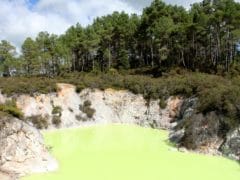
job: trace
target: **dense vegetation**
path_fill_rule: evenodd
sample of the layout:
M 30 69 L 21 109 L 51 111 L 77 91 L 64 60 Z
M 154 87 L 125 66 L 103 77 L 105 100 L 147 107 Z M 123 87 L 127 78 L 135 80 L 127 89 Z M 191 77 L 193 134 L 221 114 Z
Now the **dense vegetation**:
M 95 88 L 104 89 L 108 88 L 121 89 L 127 89 L 136 94 L 143 94 L 146 99 L 161 99 L 159 106 L 163 108 L 165 107 L 164 101 L 170 96 L 175 95 L 181 95 L 187 97 L 198 97 L 199 100 L 197 110 L 205 114 L 209 112 L 214 111 L 224 115 L 227 119 L 224 119 L 226 125 L 229 130 L 239 124 L 240 114 L 240 76 L 230 76 L 224 77 L 216 75 L 211 75 L 204 73 L 191 72 L 180 69 L 174 69 L 165 74 L 160 78 L 154 78 L 144 75 L 132 75 L 128 72 L 129 75 L 123 75 L 115 71 L 111 71 L 107 73 L 77 73 L 62 75 L 53 79 L 39 77 L 31 78 L 13 77 L 8 81 L 12 83 L 4 83 L 4 78 L 0 79 L 0 84 L 5 84 L 0 88 L 9 95 L 13 95 L 17 93 L 25 93 L 30 94 L 39 93 L 45 93 L 52 92 L 57 90 L 56 83 L 68 83 L 76 85 L 76 92 L 80 93 L 83 88 Z M 84 105 L 80 109 L 84 111 L 90 117 L 94 112 L 90 107 L 92 105 L 85 101 Z M 61 116 L 61 110 L 59 107 L 55 107 L 52 113 L 59 117 Z M 43 86 L 43 82 L 50 86 Z
M 1 41 L 0 46 L 0 69 L 4 76 L 19 75 L 35 75 L 54 76 L 65 72 L 86 71 L 107 71 L 112 68 L 119 69 L 127 69 L 149 67 L 155 68 L 161 71 L 176 66 L 186 68 L 191 70 L 212 73 L 229 71 L 232 66 L 238 64 L 239 58 L 240 20 L 240 3 L 234 2 L 234 0 L 204 0 L 203 2 L 193 4 L 190 10 L 188 11 L 182 7 L 169 5 L 159 0 L 154 0 L 150 7 L 145 8 L 141 17 L 135 14 L 129 15 L 123 12 L 114 12 L 113 14 L 102 17 L 96 18 L 92 24 L 84 28 L 80 24 L 70 27 L 65 34 L 59 36 L 45 32 L 40 32 L 35 39 L 27 38 L 22 45 L 22 55 L 17 58 L 14 56 L 16 48 L 5 40 Z

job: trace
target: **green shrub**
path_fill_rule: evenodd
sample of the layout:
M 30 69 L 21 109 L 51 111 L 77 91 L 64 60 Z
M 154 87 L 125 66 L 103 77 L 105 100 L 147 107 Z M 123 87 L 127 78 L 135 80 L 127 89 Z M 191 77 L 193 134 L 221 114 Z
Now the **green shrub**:
M 46 94 L 52 92 L 56 92 L 57 89 L 56 84 L 56 79 L 52 79 L 39 77 L 33 77 L 29 78 L 25 77 L 10 77 L 8 78 L 0 78 L 0 89 L 1 89 L 3 94 L 5 94 L 9 96 L 16 94 L 28 94 L 32 95 L 35 93 L 39 93 Z
M 82 112 L 86 114 L 88 118 L 93 118 L 94 115 L 96 111 L 94 110 L 96 109 L 91 108 L 91 101 L 87 100 L 85 101 L 84 101 L 83 105 L 80 105 L 79 108 Z
M 84 107 L 90 107 L 92 105 L 91 101 L 88 100 L 84 101 L 84 105 L 83 103 Z
M 86 88 L 83 84 L 80 84 L 76 86 L 76 93 L 81 93 L 82 90 Z
M 81 121 L 86 122 L 87 120 L 87 118 L 83 117 L 80 115 L 76 115 L 75 118 L 79 121 Z
M 119 74 L 117 69 L 111 68 L 108 70 L 108 73 L 111 75 L 118 75 Z
M 17 108 L 16 103 L 14 100 L 10 100 L 12 101 L 8 101 L 4 104 L 0 104 L 0 111 L 8 114 L 14 117 L 22 119 L 23 117 L 23 113 Z
M 92 118 L 94 115 L 96 111 L 94 110 L 96 109 L 88 108 L 86 109 L 85 109 L 84 113 L 86 114 L 88 118 Z
M 201 114 L 195 114 L 190 118 L 185 120 L 185 134 L 182 140 L 181 145 L 188 148 L 188 149 L 192 149 L 194 150 L 202 147 L 207 145 L 212 142 L 212 140 L 216 138 L 217 135 L 220 135 L 219 131 L 221 124 L 220 120 L 221 118 L 214 112 L 210 112 L 205 115 Z
M 60 106 L 53 106 L 52 115 L 53 115 L 52 119 L 52 123 L 57 127 L 59 127 L 61 123 L 62 109 Z
M 61 117 L 59 116 L 54 116 L 53 115 L 52 122 L 56 127 L 59 127 L 61 123 Z
M 56 115 L 61 116 L 62 114 L 62 108 L 59 106 L 54 106 L 52 111 L 52 115 Z
M 48 123 L 48 117 L 44 117 L 40 115 L 35 115 L 37 116 L 32 116 L 28 118 L 27 117 L 27 121 L 32 122 L 33 125 L 38 129 L 47 129 L 49 124 Z
M 165 100 L 161 98 L 159 102 L 159 106 L 161 109 L 165 109 L 167 106 L 167 104 Z
M 56 91 L 56 82 L 61 83 L 67 83 L 76 85 L 76 92 L 80 93 L 85 88 L 98 88 L 103 90 L 108 88 L 121 89 L 126 89 L 136 94 L 142 94 L 147 100 L 152 99 L 159 99 L 162 97 L 167 98 L 173 95 L 181 95 L 187 97 L 196 97 L 199 99 L 198 106 L 198 112 L 205 114 L 212 111 L 216 111 L 217 113 L 222 114 L 226 117 L 226 124 L 232 127 L 237 124 L 240 124 L 240 76 L 238 75 L 240 71 L 239 65 L 232 69 L 232 72 L 227 76 L 221 76 L 195 72 L 190 72 L 177 68 L 171 71 L 162 71 L 163 76 L 158 78 L 152 78 L 149 73 L 152 69 L 147 69 L 141 72 L 143 74 L 147 74 L 150 76 L 142 75 L 136 75 L 138 71 L 131 70 L 122 74 L 112 70 L 106 73 L 83 73 L 85 72 L 77 73 L 62 74 L 60 77 L 55 77 L 54 79 L 38 77 L 32 77 L 30 78 L 22 77 L 0 78 L 0 88 L 2 92 L 8 95 L 21 94 L 48 93 Z M 89 105 L 83 105 L 82 110 L 92 118 L 95 112 Z M 18 116 L 15 110 L 9 108 L 6 111 L 14 114 L 14 116 Z M 160 102 L 161 106 L 164 107 L 164 103 Z

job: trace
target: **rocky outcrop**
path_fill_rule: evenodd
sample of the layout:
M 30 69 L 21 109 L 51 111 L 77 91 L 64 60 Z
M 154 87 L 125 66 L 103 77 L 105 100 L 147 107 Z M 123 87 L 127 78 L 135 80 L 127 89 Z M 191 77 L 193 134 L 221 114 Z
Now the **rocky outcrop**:
M 196 98 L 188 98 L 190 99 L 185 99 L 182 103 L 179 111 L 179 115 L 172 124 L 172 128 L 170 131 L 169 137 L 172 142 L 180 146 L 182 140 L 185 134 L 185 127 L 187 123 L 186 122 L 194 115 L 196 107 L 197 107 L 197 103 L 198 99 Z
M 81 126 L 95 123 L 99 124 L 117 123 L 136 124 L 157 128 L 162 128 L 166 129 L 170 128 L 172 119 L 178 114 L 180 105 L 183 100 L 179 97 L 172 97 L 167 100 L 165 109 L 161 109 L 159 105 L 159 100 L 151 100 L 148 102 L 144 99 L 142 95 L 137 95 L 125 90 L 118 90 L 108 89 L 103 91 L 96 89 L 84 89 L 80 94 L 76 93 L 75 86 L 68 84 L 58 84 L 58 91 L 56 94 L 38 95 L 33 96 L 23 95 L 17 97 L 17 105 L 22 111 L 27 118 L 31 117 L 42 116 L 47 120 L 48 128 L 56 128 L 56 124 L 52 120 L 57 118 L 60 122 L 58 125 L 59 128 L 64 127 L 68 127 Z M 89 104 L 91 109 L 95 111 L 90 111 L 83 107 L 85 104 Z M 53 112 L 57 106 L 60 111 L 57 116 Z M 83 109 L 86 109 L 84 112 Z
M 200 113 L 198 114 L 194 114 L 186 121 L 184 122 L 186 123 L 185 128 L 185 132 L 180 144 L 180 145 L 185 147 L 188 149 L 196 150 L 203 153 L 213 154 L 218 153 L 217 151 L 220 146 L 223 142 L 223 138 L 219 136 L 218 132 L 219 132 L 220 127 L 220 123 L 219 119 L 220 119 L 216 114 L 215 112 L 211 112 L 205 115 L 204 115 Z
M 240 160 L 240 128 L 230 132 L 226 135 L 226 132 L 225 135 L 222 128 L 223 126 L 223 120 L 224 116 L 213 111 L 206 114 L 204 114 L 197 112 L 197 106 L 198 98 L 188 98 L 190 99 L 185 99 L 183 103 L 180 111 L 179 116 L 174 123 L 173 122 L 174 126 L 171 130 L 170 135 L 170 141 L 175 143 L 180 147 L 178 148 L 184 147 L 190 150 L 193 150 L 202 153 L 219 155 L 224 154 L 234 159 Z
M 15 179 L 12 177 L 21 176 L 29 173 L 44 172 L 56 170 L 58 165 L 54 158 L 52 158 L 44 144 L 42 136 L 38 130 L 30 126 L 24 122 L 20 120 L 9 117 L 5 117 L 0 119 L 0 176 L 2 180 L 4 178 Z
M 0 180 L 17 180 L 18 179 L 18 175 L 14 173 L 9 172 L 5 172 L 0 170 Z
M 239 127 L 234 130 L 228 133 L 226 139 L 225 143 L 223 144 L 221 148 L 220 148 L 223 153 L 224 154 L 229 157 L 231 158 L 240 160 L 240 127 Z

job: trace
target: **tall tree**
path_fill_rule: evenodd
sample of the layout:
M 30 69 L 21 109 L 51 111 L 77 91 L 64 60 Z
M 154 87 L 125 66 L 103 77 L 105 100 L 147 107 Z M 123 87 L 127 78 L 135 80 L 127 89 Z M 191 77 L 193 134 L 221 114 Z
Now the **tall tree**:
M 22 51 L 24 62 L 25 70 L 28 75 L 33 75 L 41 73 L 39 72 L 40 68 L 39 53 L 40 52 L 36 42 L 29 37 L 24 41 L 24 42 L 22 46 Z
M 16 48 L 7 41 L 6 40 L 2 40 L 0 44 L 0 68 L 3 76 L 10 76 L 15 69 L 14 70 L 15 59 L 14 55 L 16 55 Z

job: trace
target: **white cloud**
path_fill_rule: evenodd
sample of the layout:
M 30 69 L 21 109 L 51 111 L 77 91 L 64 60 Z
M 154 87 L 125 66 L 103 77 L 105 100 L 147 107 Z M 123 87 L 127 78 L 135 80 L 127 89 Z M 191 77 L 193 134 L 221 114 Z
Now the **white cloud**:
M 167 3 L 181 5 L 185 7 L 185 8 L 189 8 L 191 4 L 198 2 L 201 2 L 203 0 L 189 0 L 185 1 L 181 0 L 166 0 Z
M 142 8 L 147 6 L 150 5 L 153 0 L 136 0 L 138 1 L 134 0 L 121 0 L 130 4 L 138 9 L 142 9 Z M 191 4 L 194 4 L 192 3 L 203 1 L 201 0 L 163 0 L 165 3 L 170 4 L 175 4 L 183 6 L 186 8 L 189 8 Z
M 72 23 L 75 23 L 79 21 L 81 24 L 85 25 L 92 21 L 95 17 L 100 16 L 111 13 L 114 11 L 121 11 L 123 10 L 129 13 L 137 12 L 134 8 L 125 3 L 120 0 L 106 0 L 102 1 L 90 0 L 72 0 L 68 1 L 64 0 L 41 0 L 37 5 L 35 9 L 39 12 L 43 13 L 52 14 L 57 14 L 61 15 L 62 18 L 67 19 Z
M 184 6 L 186 8 L 190 8 L 190 5 L 197 2 L 201 2 L 204 0 L 163 0 L 165 3 Z M 142 9 L 142 8 L 147 6 L 150 5 L 153 0 L 121 0 L 128 3 L 138 9 Z M 240 2 L 240 0 L 235 0 L 236 2 Z
M 29 9 L 29 0 L 1 0 L 0 5 L 0 39 L 7 39 L 19 48 L 26 37 L 34 37 L 41 31 L 47 31 L 51 33 L 60 34 L 65 32 L 67 28 L 79 22 L 83 25 L 86 25 L 92 22 L 95 17 L 105 15 L 113 12 L 114 11 L 123 11 L 130 13 L 140 13 L 132 7 L 125 3 L 120 0 L 106 0 L 102 1 L 90 0 L 40 0 L 36 5 Z

